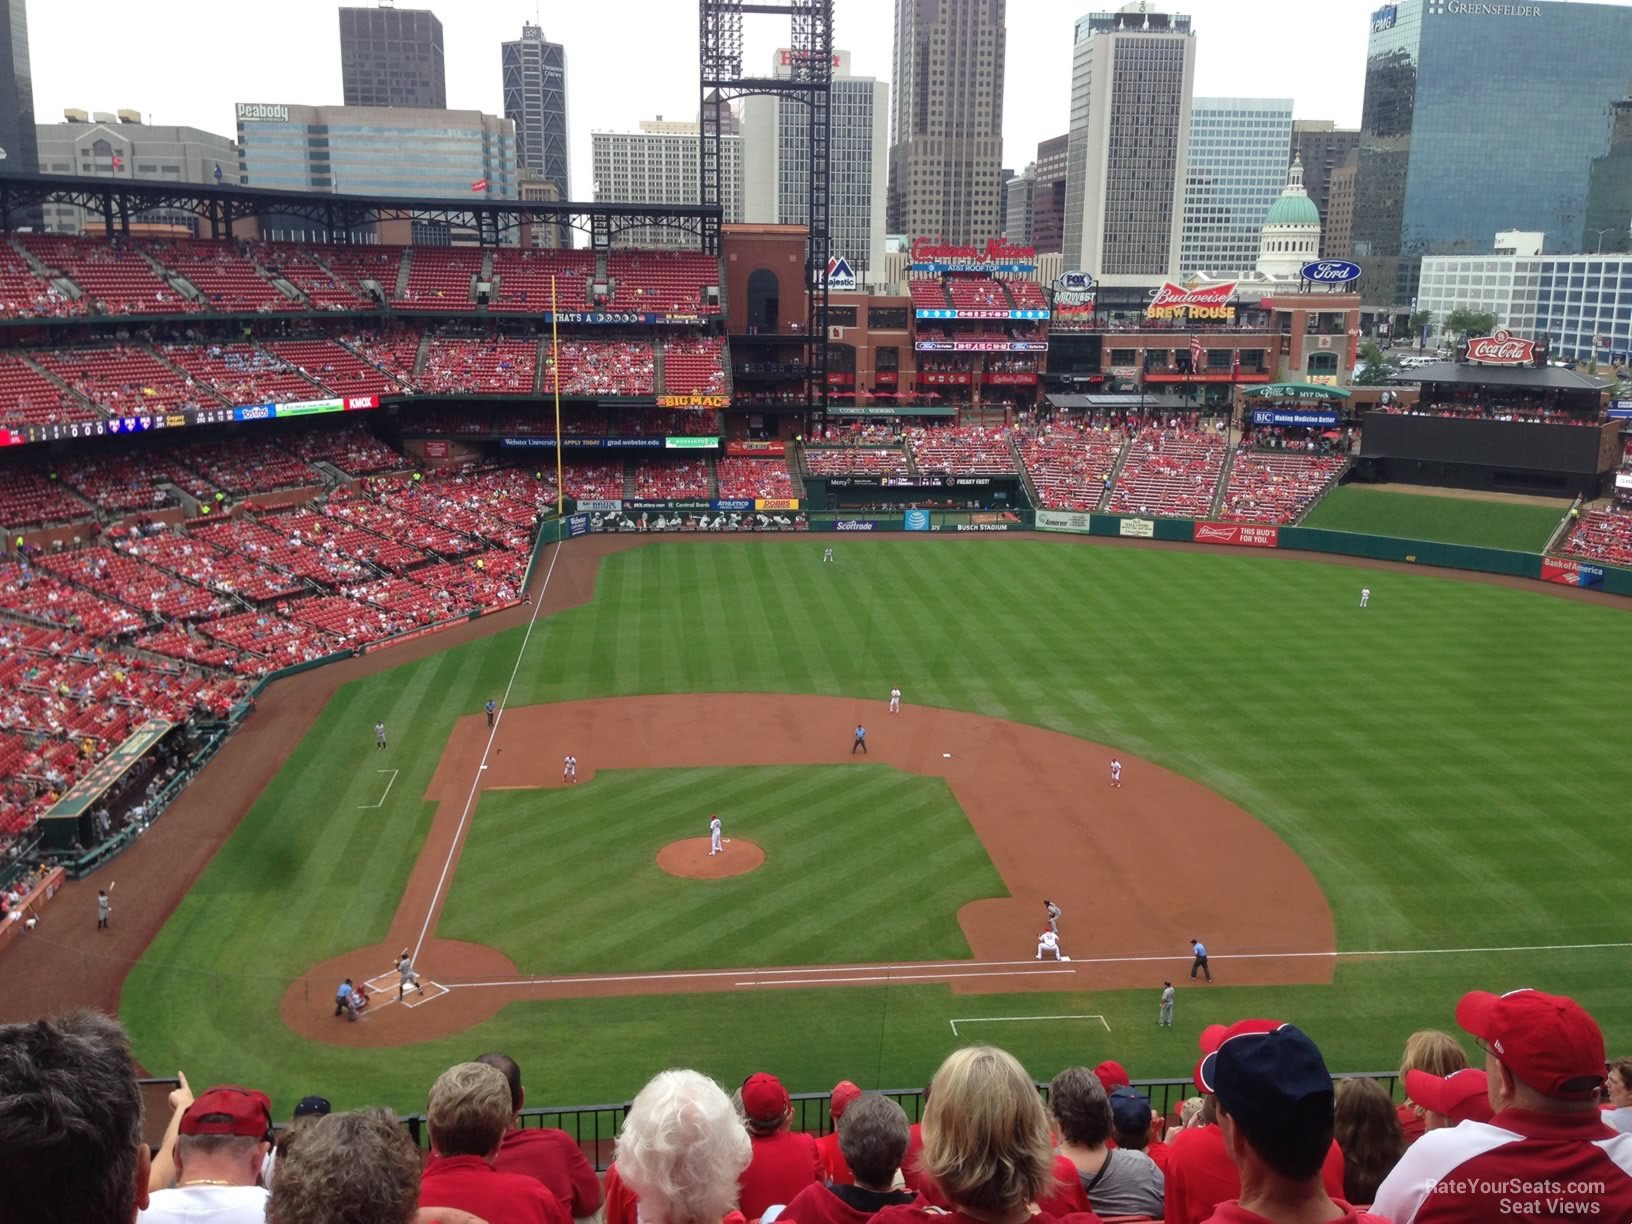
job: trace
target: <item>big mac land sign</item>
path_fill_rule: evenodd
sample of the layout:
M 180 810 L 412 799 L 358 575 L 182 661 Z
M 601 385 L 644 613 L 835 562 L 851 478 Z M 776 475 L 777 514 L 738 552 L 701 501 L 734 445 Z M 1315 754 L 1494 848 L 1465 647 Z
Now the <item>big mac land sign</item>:
M 1233 301 L 1237 283 L 1231 282 L 1198 288 L 1187 288 L 1168 282 L 1158 289 L 1146 309 L 1145 318 L 1155 320 L 1212 321 L 1233 322 L 1237 316 Z
M 1530 365 L 1534 361 L 1536 341 L 1515 337 L 1505 330 L 1499 330 L 1489 336 L 1469 338 L 1466 357 L 1469 362 L 1487 365 L 1508 366 Z

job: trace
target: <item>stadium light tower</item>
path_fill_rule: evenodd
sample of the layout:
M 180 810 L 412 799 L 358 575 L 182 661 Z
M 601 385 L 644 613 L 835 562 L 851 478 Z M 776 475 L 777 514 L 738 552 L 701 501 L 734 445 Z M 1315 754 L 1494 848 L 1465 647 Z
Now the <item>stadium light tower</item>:
M 700 0 L 699 180 L 701 204 L 722 205 L 722 137 L 731 100 L 749 96 L 772 96 L 807 108 L 810 161 L 808 184 L 809 233 L 805 273 L 808 309 L 804 340 L 806 351 L 806 412 L 826 411 L 828 398 L 829 343 L 827 270 L 832 251 L 830 216 L 831 103 L 833 64 L 833 0 Z M 786 19 L 791 25 L 789 74 L 786 78 L 745 76 L 743 65 L 743 26 L 745 15 Z M 718 231 L 712 233 L 713 254 L 717 254 Z

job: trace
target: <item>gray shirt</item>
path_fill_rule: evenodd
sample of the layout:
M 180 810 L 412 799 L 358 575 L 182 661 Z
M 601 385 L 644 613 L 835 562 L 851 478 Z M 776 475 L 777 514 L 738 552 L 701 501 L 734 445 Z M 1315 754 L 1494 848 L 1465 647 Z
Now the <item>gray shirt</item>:
M 1096 1182 L 1095 1175 L 1078 1172 L 1093 1212 L 1103 1216 L 1148 1215 L 1160 1220 L 1164 1209 L 1164 1176 L 1154 1161 L 1145 1151 L 1118 1148 L 1109 1150 Z
M 1623 1133 L 1632 1133 L 1632 1107 L 1621 1107 L 1603 1113 L 1603 1120 L 1606 1124 Z

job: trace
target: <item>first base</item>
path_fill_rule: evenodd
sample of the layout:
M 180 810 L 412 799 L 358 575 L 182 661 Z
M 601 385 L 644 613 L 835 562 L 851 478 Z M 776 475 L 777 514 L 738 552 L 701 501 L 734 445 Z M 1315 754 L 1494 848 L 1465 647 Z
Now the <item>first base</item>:
M 951 753 L 943 753 L 943 759 L 950 759 L 952 755 Z
M 1073 958 L 1067 956 L 1062 956 L 1060 959 L 1063 961 L 1068 962 Z

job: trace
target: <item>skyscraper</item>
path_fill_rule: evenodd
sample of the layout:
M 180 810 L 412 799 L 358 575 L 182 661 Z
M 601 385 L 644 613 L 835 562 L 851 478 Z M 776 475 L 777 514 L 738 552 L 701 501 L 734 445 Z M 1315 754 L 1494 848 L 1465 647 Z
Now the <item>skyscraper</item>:
M 4 158 L 0 160 L 0 174 L 33 174 L 39 171 L 25 0 L 9 0 L 5 19 L 0 21 L 0 150 L 4 150 Z
M 1632 6 L 1535 0 L 1522 4 L 1475 4 L 1452 0 L 1397 0 L 1375 11 L 1370 24 L 1353 227 L 1353 258 L 1366 270 L 1361 289 L 1366 303 L 1408 310 L 1417 294 L 1420 260 L 1425 254 L 1472 255 L 1490 252 L 1497 230 L 1543 231 L 1548 251 L 1573 251 L 1581 240 L 1591 165 L 1609 151 L 1612 107 L 1626 92 L 1630 78 L 1624 50 L 1632 41 Z
M 1067 134 L 1038 143 L 1036 160 L 1036 181 L 1033 188 L 1033 243 L 1040 252 L 1062 252 L 1069 141 Z
M 383 5 L 377 8 L 340 7 L 339 13 L 344 105 L 348 106 L 446 108 L 446 96 L 442 23 L 429 10 L 401 10 Z
M 1181 234 L 1179 273 L 1206 272 L 1225 278 L 1252 270 L 1259 254 L 1260 231 L 1267 213 L 1280 195 L 1287 178 L 1287 149 L 1292 127 L 1292 99 L 1198 98 L 1193 101 Z
M 1195 64 L 1195 44 L 1188 16 L 1149 11 L 1148 0 L 1133 0 L 1116 13 L 1091 13 L 1075 23 L 1064 241 L 1065 265 L 1092 274 L 1104 285 L 1138 285 L 1177 273 Z
M 664 121 L 660 115 L 655 121 L 642 120 L 636 133 L 591 132 L 594 202 L 653 204 L 695 203 L 700 196 L 699 157 L 699 128 L 697 122 Z M 721 198 L 726 222 L 742 221 L 742 137 L 728 127 L 721 135 Z M 638 226 L 619 232 L 616 242 L 627 246 L 696 248 L 697 235 L 665 226 Z
M 569 183 L 570 175 L 566 93 L 566 58 L 564 46 L 547 41 L 540 26 L 524 22 L 521 38 L 501 44 L 503 113 L 515 124 L 519 165 L 533 171 L 538 181 L 555 183 L 561 200 L 570 199 Z
M 888 230 L 895 234 L 932 237 L 959 244 L 982 242 L 1001 234 L 999 175 L 1001 160 L 1007 0 L 896 0 L 895 12 L 892 144 L 889 158 Z
M 882 275 L 889 143 L 889 84 L 872 78 L 850 75 L 850 52 L 837 49 L 834 53 L 830 107 L 832 167 L 829 196 L 829 224 L 833 255 L 847 260 L 858 279 Z M 772 95 L 746 97 L 742 104 L 742 221 L 805 225 L 808 221 L 810 159 L 808 108 Z M 772 76 L 786 80 L 791 74 L 792 52 L 781 48 L 773 59 Z
M 1321 217 L 1326 236 L 1330 234 L 1328 219 L 1331 174 L 1345 163 L 1350 154 L 1358 147 L 1360 136 L 1359 129 L 1338 129 L 1332 120 L 1294 120 L 1288 161 L 1300 161 L 1304 169 L 1304 184 Z M 1322 255 L 1336 255 L 1327 249 L 1324 236 Z

